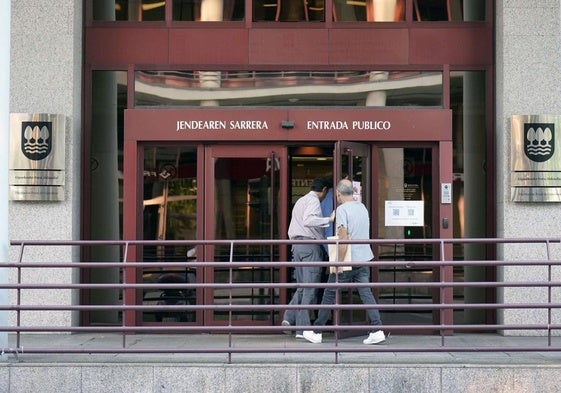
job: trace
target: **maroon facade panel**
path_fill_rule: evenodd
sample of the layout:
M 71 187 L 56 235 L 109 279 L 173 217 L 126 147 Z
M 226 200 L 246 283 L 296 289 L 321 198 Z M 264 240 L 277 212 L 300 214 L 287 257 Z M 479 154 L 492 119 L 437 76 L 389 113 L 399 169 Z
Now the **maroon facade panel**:
M 330 47 L 328 40 L 328 30 L 324 29 L 251 29 L 249 37 L 249 64 L 328 64 Z
M 493 64 L 493 49 L 492 44 L 494 41 L 490 30 L 482 26 L 480 29 L 472 28 L 467 29 L 449 28 L 436 28 L 414 29 L 410 29 L 410 62 L 413 64 L 450 64 L 463 65 L 468 64 L 477 65 Z
M 170 46 L 169 50 L 170 56 L 169 63 L 174 64 L 222 64 L 226 63 L 243 64 L 247 64 L 248 60 L 248 37 L 249 31 L 246 29 L 228 29 L 227 39 L 224 39 L 224 29 L 170 29 L 170 34 L 169 38 Z
M 178 66 L 207 64 L 231 66 L 247 65 L 251 67 L 262 65 L 368 65 L 372 66 L 441 64 L 470 65 L 492 64 L 493 54 L 491 31 L 483 26 L 462 28 L 360 29 L 301 29 L 297 28 L 283 29 L 268 29 L 224 28 L 220 29 L 192 28 L 137 28 L 130 27 L 108 28 L 87 28 L 86 63 L 97 67 L 124 64 L 152 64 Z
M 88 28 L 86 36 L 86 64 L 99 65 L 126 64 L 167 64 L 169 61 L 168 53 L 169 49 L 168 30 L 163 28 L 147 28 Z
M 374 64 L 381 65 L 386 64 L 401 65 L 409 63 L 409 35 L 407 29 L 362 29 L 357 33 L 357 29 L 333 29 L 329 31 L 330 36 L 329 45 L 329 62 L 332 64 L 345 65 Z

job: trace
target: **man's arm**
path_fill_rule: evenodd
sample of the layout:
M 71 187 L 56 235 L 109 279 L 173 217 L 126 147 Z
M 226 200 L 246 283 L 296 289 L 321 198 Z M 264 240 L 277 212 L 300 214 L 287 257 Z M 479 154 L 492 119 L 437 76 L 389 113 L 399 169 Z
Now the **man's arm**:
M 342 240 L 349 239 L 349 235 L 346 228 L 342 225 L 341 225 L 337 227 L 337 234 L 340 240 Z M 338 253 L 340 259 L 344 258 L 346 252 L 349 245 L 350 244 L 339 244 Z

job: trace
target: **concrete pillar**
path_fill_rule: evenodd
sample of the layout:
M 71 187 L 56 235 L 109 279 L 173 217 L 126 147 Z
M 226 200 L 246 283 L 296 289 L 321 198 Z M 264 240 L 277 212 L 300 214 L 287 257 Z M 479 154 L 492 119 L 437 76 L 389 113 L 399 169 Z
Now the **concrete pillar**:
M 395 20 L 395 15 L 397 0 L 370 0 L 372 1 L 374 16 L 374 21 L 379 22 L 383 22 L 387 21 L 391 22 Z M 386 99 L 387 95 L 386 91 L 376 91 L 368 94 L 366 102 L 366 106 L 386 106 Z M 383 81 L 388 79 L 389 73 L 384 71 L 372 71 L 369 76 L 370 81 Z
M 117 159 L 117 88 L 115 72 L 109 71 L 100 71 L 93 74 L 92 81 L 92 107 L 91 148 L 92 156 L 96 161 L 96 165 L 91 174 L 91 227 L 90 232 L 92 240 L 119 240 L 118 170 Z M 96 246 L 91 249 L 91 261 L 118 262 L 120 258 L 119 249 L 115 246 Z M 95 283 L 119 283 L 119 271 L 115 268 L 100 269 L 96 268 L 91 271 L 91 280 Z M 97 291 L 92 291 L 91 300 L 93 304 L 111 305 L 118 304 L 118 291 L 105 289 Z M 97 323 L 116 323 L 118 319 L 117 311 L 103 311 L 101 312 L 92 312 L 92 320 Z
M 199 80 L 201 88 L 215 89 L 220 88 L 221 84 L 221 72 L 217 71 L 199 71 Z M 208 106 L 212 107 L 220 105 L 219 101 L 215 100 L 203 100 L 200 102 L 200 106 Z
M 481 238 L 486 236 L 485 196 L 492 190 L 485 191 L 485 173 L 484 169 L 485 155 L 485 74 L 481 72 L 464 72 L 463 106 L 464 182 L 464 195 L 465 205 L 464 216 L 465 218 L 465 238 Z M 466 260 L 485 260 L 485 249 L 483 245 L 473 244 L 466 244 L 464 250 L 464 256 Z M 464 271 L 465 281 L 483 281 L 485 276 L 485 268 L 476 266 L 467 266 Z M 485 301 L 485 291 L 481 288 L 466 288 L 464 294 L 466 303 L 477 303 Z M 485 323 L 485 317 L 484 310 L 469 309 L 465 311 L 466 323 Z
M 93 10 L 94 20 L 112 21 L 116 20 L 115 19 L 115 0 L 97 0 L 93 2 Z M 130 8 L 134 8 L 131 3 L 129 5 Z
M 475 1 L 463 1 L 463 21 L 479 21 L 484 20 L 485 10 L 485 1 Z
M 201 5 L 201 21 L 223 21 L 223 0 L 202 0 Z M 221 73 L 217 71 L 200 71 L 199 76 L 200 84 L 201 88 L 219 88 L 221 84 Z M 200 106 L 220 106 L 219 102 L 215 100 L 208 100 L 204 101 L 201 101 Z
M 374 21 L 379 22 L 386 21 L 390 21 L 390 22 L 394 21 L 395 17 L 395 13 L 397 0 L 371 0 L 373 3 L 374 17 Z
M 386 102 L 387 94 L 385 90 L 378 90 L 380 91 L 375 91 L 368 93 L 366 101 L 366 106 L 386 106 Z M 389 76 L 389 72 L 385 71 L 371 71 L 369 76 L 369 80 L 374 82 L 379 81 L 383 81 L 387 80 Z
M 223 21 L 223 0 L 202 0 L 201 5 L 201 21 Z
M 8 188 L 9 128 L 9 107 L 10 63 L 10 34 L 11 12 L 11 1 L 0 1 L 0 128 L 2 141 L 0 150 L 0 263 L 7 263 L 9 259 L 8 210 Z M 0 292 L 0 305 L 8 305 L 8 290 L 3 288 Z M 7 332 L 0 332 L 0 348 L 8 348 L 8 339 Z M 8 311 L 0 311 L 0 326 L 8 326 Z M 8 283 L 8 276 L 6 268 L 0 268 L 0 284 Z M 0 360 L 5 360 L 6 355 L 0 355 Z
M 91 225 L 90 234 L 92 240 L 119 240 L 119 203 L 118 180 L 119 176 L 117 159 L 118 155 L 117 138 L 117 85 L 115 71 L 97 71 L 92 75 L 92 97 L 91 152 L 92 156 L 96 161 L 95 167 L 91 174 Z M 112 262 L 118 262 L 120 258 L 119 249 L 115 246 L 93 247 L 90 255 L 91 261 Z M 115 268 L 100 269 L 96 268 L 91 271 L 91 282 L 96 283 L 119 283 L 119 271 Z M 90 301 L 92 304 L 109 305 L 118 304 L 118 290 L 111 290 L 106 289 L 97 291 L 92 289 Z M 95 7 L 94 12 L 105 20 L 114 20 L 114 2 L 106 0 L 102 2 L 94 2 Z M 118 311 L 93 311 L 90 315 L 93 323 L 118 323 Z

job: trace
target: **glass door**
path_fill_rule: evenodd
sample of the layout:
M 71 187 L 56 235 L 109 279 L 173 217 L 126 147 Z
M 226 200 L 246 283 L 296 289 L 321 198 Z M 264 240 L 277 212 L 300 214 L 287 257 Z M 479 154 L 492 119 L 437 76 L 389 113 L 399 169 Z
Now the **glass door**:
M 355 184 L 355 198 L 364 202 L 371 214 L 371 238 L 394 239 L 427 239 L 441 236 L 438 224 L 438 207 L 439 201 L 437 191 L 439 181 L 437 143 L 427 143 L 423 146 L 418 144 L 409 146 L 390 144 L 379 144 L 373 145 L 343 141 L 336 145 L 338 161 L 335 168 L 337 178 L 349 178 Z M 398 244 L 377 246 L 373 251 L 378 260 L 387 261 L 411 261 L 434 260 L 438 251 L 430 244 Z M 421 285 L 408 288 L 383 288 L 375 292 L 376 300 L 382 304 L 430 304 L 437 299 L 438 292 Z M 426 267 L 411 267 L 373 268 L 372 277 L 373 282 L 411 282 L 415 284 L 438 280 L 440 272 Z M 382 311 L 383 324 L 416 323 L 431 323 L 438 318 L 438 314 L 424 311 L 406 312 Z M 365 311 L 347 311 L 341 313 L 341 320 L 350 323 L 356 322 L 363 323 L 366 319 Z M 356 293 L 343 293 L 346 303 L 361 303 Z
M 233 268 L 146 268 L 142 270 L 141 282 L 160 283 L 282 283 L 291 281 L 290 270 L 276 266 L 275 261 L 290 261 L 289 247 L 261 244 L 258 240 L 285 239 L 292 202 L 308 190 L 313 177 L 333 175 L 334 183 L 345 177 L 351 179 L 355 186 L 355 197 L 363 202 L 370 212 L 372 238 L 393 239 L 425 239 L 440 237 L 439 217 L 439 150 L 436 143 L 410 145 L 386 143 L 368 144 L 341 141 L 332 145 L 305 147 L 250 145 L 143 145 L 142 222 L 144 240 L 248 240 L 257 242 L 238 245 L 231 249 L 230 244 L 189 246 L 172 244 L 165 246 L 147 246 L 142 248 L 143 261 L 197 261 L 271 262 L 270 266 L 263 267 L 245 266 Z M 232 304 L 252 306 L 287 303 L 287 290 L 257 288 L 248 284 L 248 288 L 174 291 L 159 290 L 141 293 L 143 304 L 195 305 L 200 304 Z M 234 323 L 271 325 L 278 324 L 278 313 L 255 306 L 229 314 L 222 310 L 187 312 L 142 312 L 142 323 L 191 323 L 201 325 L 222 325 L 231 317 Z M 433 260 L 439 256 L 431 244 L 398 244 L 378 246 L 373 251 L 379 260 L 400 261 Z M 427 287 L 413 286 L 409 288 L 385 288 L 375 292 L 376 299 L 383 304 L 431 304 L 439 294 Z M 438 280 L 440 272 L 428 268 L 417 267 L 373 268 L 372 281 L 421 283 Z M 423 311 L 408 312 L 382 311 L 383 323 L 431 323 L 437 316 Z M 363 309 L 341 312 L 340 319 L 343 323 L 364 323 L 366 316 Z M 361 304 L 357 295 L 349 291 L 343 293 L 343 302 Z M 411 218 L 398 219 L 399 214 L 413 214 Z
M 338 168 L 335 169 L 338 171 L 338 179 L 347 178 L 353 181 L 355 189 L 355 199 L 361 200 L 370 211 L 371 205 L 371 181 L 370 156 L 371 145 L 367 144 L 343 141 L 338 144 L 339 156 L 340 158 Z
M 283 238 L 286 231 L 286 190 L 286 148 L 282 146 L 230 146 L 211 146 L 206 148 L 206 160 L 207 182 L 206 186 L 205 237 L 209 239 L 267 240 Z M 237 245 L 232 251 L 229 244 L 208 246 L 204 253 L 210 261 L 259 262 L 271 262 L 271 267 L 209 268 L 205 269 L 205 282 L 213 283 L 277 283 L 286 281 L 286 269 L 275 267 L 274 261 L 286 260 L 286 248 L 257 243 Z M 205 294 L 205 304 L 214 304 L 259 305 L 278 304 L 282 299 L 279 289 L 248 288 L 228 289 L 210 289 Z M 274 324 L 278 318 L 271 310 L 250 309 L 231 312 L 216 310 L 205 315 L 205 324 L 223 325 L 232 317 L 233 323 L 245 324 L 249 323 L 268 325 Z
M 337 174 L 337 181 L 341 179 L 346 178 L 353 182 L 354 194 L 354 198 L 364 203 L 368 211 L 371 212 L 371 221 L 372 219 L 372 211 L 371 194 L 372 184 L 371 161 L 371 144 L 366 144 L 346 141 L 342 141 L 336 144 L 336 154 L 338 160 L 335 166 L 335 170 Z M 340 312 L 340 320 L 344 324 L 351 324 L 355 323 L 364 324 L 368 323 L 365 310 L 349 310 Z M 344 290 L 341 295 L 344 303 L 349 303 L 362 304 L 357 291 L 348 291 Z M 359 332 L 347 332 L 344 336 L 359 334 Z M 372 237 L 374 229 L 371 226 L 370 233 Z
M 440 237 L 437 221 L 439 199 L 436 191 L 439 177 L 437 170 L 438 157 L 436 145 L 418 146 L 407 147 L 399 146 L 377 146 L 374 159 L 376 182 L 376 237 L 384 239 L 424 239 Z M 433 245 L 420 243 L 412 244 L 399 244 L 381 245 L 375 253 L 380 261 L 413 261 L 434 260 L 438 251 Z M 382 288 L 378 294 L 380 304 L 430 304 L 435 300 L 438 293 L 428 287 L 414 286 L 406 288 Z M 415 284 L 437 280 L 439 271 L 416 265 L 415 267 L 402 267 L 380 268 L 377 273 L 379 282 L 410 282 Z M 430 310 L 401 312 L 386 311 L 382 312 L 382 318 L 385 324 L 414 323 L 432 323 L 435 316 Z
M 197 146 L 159 145 L 161 146 L 143 146 L 142 222 L 143 240 L 197 240 L 199 230 L 197 218 L 198 210 L 198 193 L 197 170 L 198 150 Z M 185 283 L 193 284 L 201 279 L 194 268 L 168 266 L 142 268 L 141 279 L 143 283 L 180 284 Z M 197 257 L 197 250 L 195 246 L 175 245 L 146 246 L 142 248 L 142 260 L 146 262 L 177 262 L 194 261 Z M 158 288 L 160 289 L 142 291 L 142 305 L 196 305 L 197 291 L 193 289 L 180 289 Z M 195 323 L 198 318 L 196 311 L 180 311 L 166 312 L 144 311 L 142 315 L 142 323 Z

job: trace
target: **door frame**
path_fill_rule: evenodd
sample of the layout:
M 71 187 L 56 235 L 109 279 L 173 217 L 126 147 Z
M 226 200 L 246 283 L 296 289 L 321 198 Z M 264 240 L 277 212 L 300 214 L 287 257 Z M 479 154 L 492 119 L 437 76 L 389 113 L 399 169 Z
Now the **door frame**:
M 281 197 L 287 194 L 288 175 L 287 160 L 287 146 L 279 144 L 268 145 L 260 144 L 222 144 L 218 145 L 206 145 L 205 150 L 205 180 L 204 195 L 207 196 L 201 221 L 205 223 L 203 239 L 216 240 L 215 235 L 216 224 L 214 220 L 208 220 L 204 217 L 213 217 L 216 210 L 214 194 L 215 196 L 215 171 L 214 158 L 271 158 L 274 162 L 277 157 L 280 161 L 278 173 L 279 178 L 278 203 L 277 209 L 279 234 L 285 234 L 288 228 L 287 219 L 287 198 Z M 223 325 L 214 319 L 214 310 L 203 312 L 203 324 L 207 326 Z M 214 267 L 203 268 L 203 275 L 205 282 L 214 282 Z M 204 260 L 214 260 L 214 245 L 208 245 L 204 247 Z M 205 304 L 212 304 L 214 300 L 213 295 L 213 288 L 204 291 L 203 297 Z M 282 266 L 279 270 L 279 278 L 281 282 L 286 282 L 288 277 L 287 268 Z M 286 247 L 279 246 L 279 260 L 288 260 L 288 252 Z M 285 302 L 287 296 L 281 290 L 280 301 Z M 254 324 L 265 324 L 266 321 L 253 321 Z M 238 323 L 242 324 L 247 321 L 242 320 Z M 276 163 L 272 162 L 273 170 Z M 238 324 L 235 320 L 233 324 Z
M 431 168 L 431 188 L 432 200 L 430 224 L 432 230 L 429 238 L 446 238 L 453 237 L 452 206 L 450 202 L 443 203 L 441 189 L 443 184 L 452 184 L 452 144 L 445 141 L 382 141 L 362 143 L 358 142 L 338 141 L 335 146 L 335 172 L 338 179 L 342 177 L 342 159 L 346 148 L 351 148 L 359 153 L 349 155 L 349 171 L 354 171 L 352 167 L 352 157 L 358 155 L 370 159 L 362 169 L 367 171 L 365 176 L 370 182 L 363 186 L 364 202 L 370 211 L 371 229 L 371 235 L 373 239 L 379 238 L 378 219 L 384 216 L 383 206 L 378 199 L 380 194 L 378 181 L 379 177 L 378 165 L 379 149 L 384 148 L 430 148 L 432 153 Z M 433 280 L 453 280 L 453 268 L 443 266 L 433 270 Z M 433 324 L 452 322 L 453 310 L 440 310 L 432 313 Z M 453 293 L 452 288 L 445 288 L 433 294 L 433 302 L 439 302 L 442 298 L 448 303 L 453 303 Z M 433 258 L 442 258 L 442 252 L 448 258 L 452 257 L 452 247 L 447 245 L 442 250 L 435 244 L 432 248 Z M 371 275 L 376 278 L 378 272 L 376 268 L 372 268 Z M 347 321 L 352 323 L 352 314 L 348 312 Z M 442 224 L 445 217 L 448 221 L 447 228 Z M 347 301 L 352 301 L 351 295 Z
M 398 141 L 396 142 L 379 142 L 372 145 L 372 165 L 373 171 L 372 176 L 378 178 L 378 170 L 377 166 L 380 148 L 432 148 L 432 182 L 433 210 L 431 220 L 432 229 L 431 238 L 453 238 L 453 207 L 451 202 L 443 201 L 443 186 L 452 184 L 453 179 L 452 158 L 452 141 L 426 141 L 422 142 Z M 442 247 L 433 245 L 433 259 L 452 260 L 453 256 L 453 244 L 446 244 Z M 449 266 L 443 266 L 433 269 L 433 280 L 453 282 L 453 268 Z M 453 309 L 442 309 L 433 312 L 433 323 L 438 324 L 449 324 L 453 322 Z M 438 293 L 433 293 L 433 302 L 453 303 L 453 287 L 440 288 Z M 375 220 L 380 216 L 379 211 L 380 207 L 376 201 L 372 201 L 372 238 L 379 238 L 380 236 Z M 372 182 L 372 195 L 379 195 L 378 182 Z M 443 223 L 447 218 L 447 225 Z
M 159 109 L 126 109 L 124 118 L 123 181 L 123 239 L 132 241 L 142 239 L 142 172 L 137 169 L 143 167 L 142 144 L 165 144 L 182 143 L 199 145 L 198 152 L 207 144 L 284 144 L 345 141 L 354 142 L 375 143 L 407 141 L 412 142 L 432 142 L 438 144 L 439 158 L 439 178 L 441 183 L 452 183 L 452 111 L 448 109 L 409 109 L 367 108 L 321 109 L 279 108 L 239 109 L 209 108 L 204 110 L 196 108 L 172 109 L 163 108 Z M 124 311 L 123 322 L 125 326 L 134 326 L 142 323 L 137 311 Z M 123 295 L 126 304 L 138 304 L 138 290 L 125 288 Z M 127 284 L 140 282 L 137 272 L 132 268 L 124 268 Z M 141 254 L 140 247 L 130 247 L 125 261 L 138 261 Z M 452 206 L 439 203 L 439 217 L 452 217 Z M 204 154 L 198 154 L 197 177 L 204 179 Z M 440 237 L 452 237 L 452 225 L 445 229 L 439 227 Z M 443 311 L 442 324 L 451 320 L 451 311 Z M 444 289 L 441 298 L 452 301 L 451 290 Z M 441 279 L 452 279 L 451 272 L 443 269 Z M 452 256 L 452 245 L 444 250 L 448 258 Z M 201 200 L 200 211 L 206 211 L 205 201 Z

